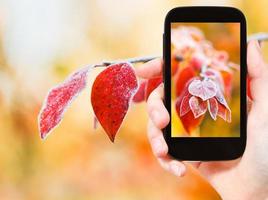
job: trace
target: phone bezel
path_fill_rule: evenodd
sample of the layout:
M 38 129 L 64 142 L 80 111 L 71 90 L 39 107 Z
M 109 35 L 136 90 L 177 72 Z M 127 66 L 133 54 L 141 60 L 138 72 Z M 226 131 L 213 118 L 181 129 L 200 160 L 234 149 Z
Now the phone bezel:
M 163 76 L 165 92 L 164 93 L 164 104 L 171 115 L 171 76 L 170 72 L 171 54 L 171 39 L 170 35 L 171 25 L 172 22 L 236 22 L 240 23 L 240 86 L 241 90 L 240 91 L 240 137 L 171 137 L 171 121 L 164 130 L 164 137 L 167 143 L 169 149 L 168 153 L 173 157 L 180 160 L 200 160 L 204 161 L 221 160 L 229 160 L 238 158 L 243 154 L 246 145 L 247 115 L 246 92 L 246 77 L 247 73 L 246 52 L 247 45 L 246 34 L 246 21 L 245 17 L 241 11 L 235 8 L 229 7 L 217 7 L 208 6 L 204 7 L 177 7 L 168 12 L 165 19 L 163 39 L 163 55 L 164 61 Z

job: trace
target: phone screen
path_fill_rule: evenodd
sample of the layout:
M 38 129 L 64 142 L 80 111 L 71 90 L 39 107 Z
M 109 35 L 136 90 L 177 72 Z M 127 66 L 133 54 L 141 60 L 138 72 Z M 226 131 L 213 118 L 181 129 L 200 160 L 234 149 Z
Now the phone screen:
M 175 22 L 171 24 L 171 107 L 171 137 L 240 137 L 240 77 L 240 23 L 215 23 L 207 22 L 189 23 Z

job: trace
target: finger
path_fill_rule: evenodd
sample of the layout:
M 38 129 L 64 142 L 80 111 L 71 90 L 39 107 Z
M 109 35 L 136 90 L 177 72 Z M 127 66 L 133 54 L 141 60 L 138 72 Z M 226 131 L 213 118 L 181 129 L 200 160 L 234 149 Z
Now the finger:
M 168 151 L 168 147 L 165 140 L 164 139 L 162 131 L 155 126 L 152 122 L 153 121 L 149 120 L 148 125 L 148 129 L 147 133 L 150 144 L 151 144 L 152 150 L 155 156 L 159 158 L 163 158 L 167 156 Z
M 247 54 L 247 58 L 248 72 L 250 77 L 253 78 L 260 78 L 262 75 L 262 73 L 265 69 L 265 62 L 264 62 L 260 47 L 258 42 L 256 41 L 250 41 L 248 45 Z
M 181 177 L 183 177 L 186 173 L 186 167 L 184 163 L 176 160 L 171 159 L 170 157 L 165 157 L 167 158 L 159 158 L 158 160 L 161 166 L 166 170 L 170 172 L 176 176 Z
M 157 128 L 162 129 L 168 125 L 170 119 L 169 114 L 167 110 L 164 105 L 163 101 L 162 100 L 163 96 L 163 92 L 164 88 L 163 89 L 163 84 L 160 84 L 150 95 L 147 102 L 147 110 L 150 118 Z
M 162 130 L 159 129 L 153 124 L 151 120 L 149 120 L 148 125 L 148 129 L 147 133 L 150 144 L 151 144 L 152 150 L 154 154 L 157 158 L 162 158 L 165 160 L 169 157 L 168 154 L 168 147 L 164 139 L 163 135 Z M 202 161 L 184 161 L 184 163 L 186 163 L 194 167 L 194 168 L 198 168 L 200 166 L 201 162 Z
M 162 68 L 163 64 L 162 58 L 159 58 L 152 60 L 136 68 L 135 67 L 136 75 L 142 78 L 147 79 L 153 78 L 159 76 L 161 76 L 162 72 Z
M 251 41 L 248 45 L 248 52 L 247 59 L 248 71 L 249 75 L 251 78 L 250 85 L 252 96 L 255 102 L 258 101 L 265 101 L 266 98 L 267 100 L 267 87 L 264 83 L 268 82 L 268 72 L 267 67 L 263 58 L 260 47 L 257 41 Z

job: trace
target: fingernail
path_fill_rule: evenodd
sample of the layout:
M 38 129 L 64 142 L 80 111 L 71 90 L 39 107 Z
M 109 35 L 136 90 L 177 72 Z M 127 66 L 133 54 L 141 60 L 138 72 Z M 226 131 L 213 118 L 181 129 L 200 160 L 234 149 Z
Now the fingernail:
M 163 150 L 162 149 L 162 141 L 161 143 L 160 139 L 156 138 L 154 138 L 152 142 L 152 144 L 154 151 L 156 154 L 156 155 L 160 155 L 161 154 Z
M 164 82 L 160 83 L 159 87 L 164 87 L 164 83 L 162 83 Z

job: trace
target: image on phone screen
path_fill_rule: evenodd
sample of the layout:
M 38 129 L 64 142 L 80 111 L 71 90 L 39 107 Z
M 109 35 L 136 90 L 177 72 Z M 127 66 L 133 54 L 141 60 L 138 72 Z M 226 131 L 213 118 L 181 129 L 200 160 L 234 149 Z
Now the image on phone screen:
M 175 22 L 171 24 L 171 126 L 171 137 L 240 137 L 240 56 L 240 23 L 204 22 L 193 23 L 179 22 Z

